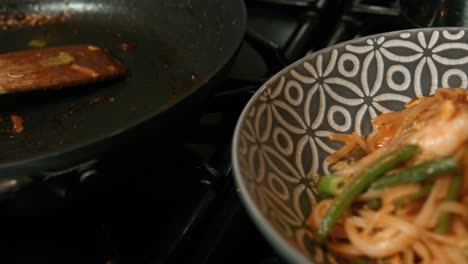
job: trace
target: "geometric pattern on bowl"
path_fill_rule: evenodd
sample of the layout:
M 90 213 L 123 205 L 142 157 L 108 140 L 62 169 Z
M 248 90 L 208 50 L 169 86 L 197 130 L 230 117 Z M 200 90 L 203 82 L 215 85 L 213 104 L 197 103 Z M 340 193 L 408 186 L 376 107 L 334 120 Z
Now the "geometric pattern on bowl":
M 294 262 L 312 261 L 316 263 L 333 262 L 333 257 L 312 245 L 310 232 L 305 222 L 316 200 L 316 191 L 313 185 L 321 174 L 329 172 L 328 164 L 323 159 L 341 145 L 326 138 L 329 132 L 343 133 L 355 131 L 363 135 L 371 131 L 370 119 L 384 112 L 402 109 L 405 103 L 415 97 L 433 94 L 438 87 L 468 87 L 468 33 L 466 28 L 430 28 L 385 33 L 362 38 L 335 45 L 307 56 L 282 70 L 261 87 L 246 106 L 237 124 L 233 142 L 232 154 L 236 184 L 239 188 L 241 197 L 247 209 L 259 228 L 273 246 L 288 260 Z

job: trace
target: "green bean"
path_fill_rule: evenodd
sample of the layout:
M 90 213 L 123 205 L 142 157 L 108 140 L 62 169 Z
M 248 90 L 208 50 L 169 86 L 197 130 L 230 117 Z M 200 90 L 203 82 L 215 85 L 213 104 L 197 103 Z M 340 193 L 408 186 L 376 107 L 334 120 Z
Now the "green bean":
M 389 170 L 416 155 L 419 149 L 417 145 L 408 145 L 391 152 L 387 155 L 362 171 L 360 174 L 353 178 L 350 182 L 337 197 L 321 221 L 319 227 L 315 232 L 315 240 L 319 243 L 323 242 L 331 229 L 341 216 L 349 207 L 355 198 L 363 191 L 369 187 L 372 182 Z
M 318 190 L 320 194 L 330 196 L 334 196 L 338 195 L 344 186 L 345 182 L 344 178 L 333 174 L 331 174 L 320 177 L 318 185 Z
M 462 181 L 462 177 L 461 172 L 457 171 L 454 176 L 450 185 L 450 187 L 447 195 L 445 200 L 457 200 L 460 194 L 460 189 Z M 451 220 L 451 214 L 447 212 L 444 212 L 439 216 L 437 224 L 435 231 L 438 233 L 442 234 L 447 232 L 450 228 Z
M 379 209 L 382 205 L 382 203 L 380 199 L 372 199 L 367 201 L 366 202 L 366 206 L 370 209 L 375 210 Z
M 395 206 L 400 208 L 405 206 L 412 202 L 420 200 L 424 198 L 429 194 L 432 187 L 432 184 L 426 184 L 422 189 L 415 193 L 406 197 L 399 199 L 394 202 Z
M 454 171 L 457 167 L 456 162 L 450 157 L 446 157 L 444 158 L 440 158 L 424 162 L 414 166 L 396 172 L 381 178 L 373 183 L 370 188 L 379 189 L 396 185 L 401 184 L 409 183 L 413 183 L 423 181 L 434 175 L 442 173 Z

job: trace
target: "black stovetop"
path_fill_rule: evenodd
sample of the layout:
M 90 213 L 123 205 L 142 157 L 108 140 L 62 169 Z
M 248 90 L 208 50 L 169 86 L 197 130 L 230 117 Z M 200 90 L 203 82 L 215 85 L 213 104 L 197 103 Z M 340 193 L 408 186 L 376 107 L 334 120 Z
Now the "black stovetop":
M 240 201 L 233 181 L 230 163 L 231 138 L 239 114 L 251 96 L 272 74 L 308 53 L 342 41 L 370 34 L 406 28 L 398 18 L 399 11 L 397 1 L 283 0 L 246 0 L 248 15 L 248 31 L 239 53 L 227 78 L 207 104 L 198 127 L 187 132 L 188 136 L 172 147 L 161 149 L 147 137 L 124 150 L 105 157 L 97 163 L 71 172 L 67 176 L 53 177 L 42 183 L 29 186 L 0 203 L 0 213 L 4 228 L 0 236 L 0 260 L 4 263 L 100 263 L 104 264 L 127 263 L 281 263 L 279 258 L 253 224 Z

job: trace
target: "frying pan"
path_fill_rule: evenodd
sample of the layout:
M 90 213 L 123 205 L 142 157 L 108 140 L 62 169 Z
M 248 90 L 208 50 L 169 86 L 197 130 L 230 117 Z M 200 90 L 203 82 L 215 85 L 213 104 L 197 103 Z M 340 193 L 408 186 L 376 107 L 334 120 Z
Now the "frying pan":
M 18 18 L 14 25 L 10 26 L 3 24 L 4 28 L 0 33 L 0 53 L 31 49 L 28 45 L 32 40 L 40 40 L 51 46 L 70 44 L 88 44 L 104 47 L 128 67 L 128 75 L 122 80 L 65 89 L 58 91 L 42 91 L 0 96 L 0 177 L 27 175 L 66 168 L 96 157 L 110 151 L 118 151 L 120 145 L 128 143 L 144 134 L 168 143 L 175 142 L 173 131 L 184 132 L 185 125 L 189 123 L 190 113 L 197 109 L 212 92 L 216 82 L 223 74 L 239 47 L 246 27 L 246 12 L 243 0 L 140 0 L 136 1 L 118 0 L 73 0 L 69 1 L 49 0 L 20 0 L 16 1 L 0 1 L 0 21 L 4 22 L 9 18 Z M 20 115 L 24 120 L 24 132 L 12 133 L 9 118 L 13 114 Z M 24 24 L 25 18 L 32 15 L 40 16 L 51 15 L 40 25 Z

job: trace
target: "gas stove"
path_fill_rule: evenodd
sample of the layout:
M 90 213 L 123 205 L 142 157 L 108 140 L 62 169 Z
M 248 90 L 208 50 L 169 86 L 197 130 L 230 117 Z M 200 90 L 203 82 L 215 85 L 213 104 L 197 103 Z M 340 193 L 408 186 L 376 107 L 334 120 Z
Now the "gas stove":
M 1 200 L 0 215 L 5 227 L 0 238 L 0 244 L 3 251 L 0 258 L 4 263 L 100 263 L 105 264 L 128 263 L 283 263 L 262 236 L 246 213 L 239 199 L 232 175 L 230 160 L 231 139 L 238 116 L 254 92 L 270 77 L 282 68 L 307 54 L 336 43 L 367 35 L 412 27 L 401 21 L 398 1 L 366 0 L 349 1 L 339 0 L 246 0 L 248 15 L 248 29 L 243 43 L 228 75 L 204 107 L 204 113 L 196 128 L 188 130 L 175 146 L 162 148 L 150 138 L 144 138 L 120 151 L 72 169 L 51 174 L 44 180 L 30 184 Z

